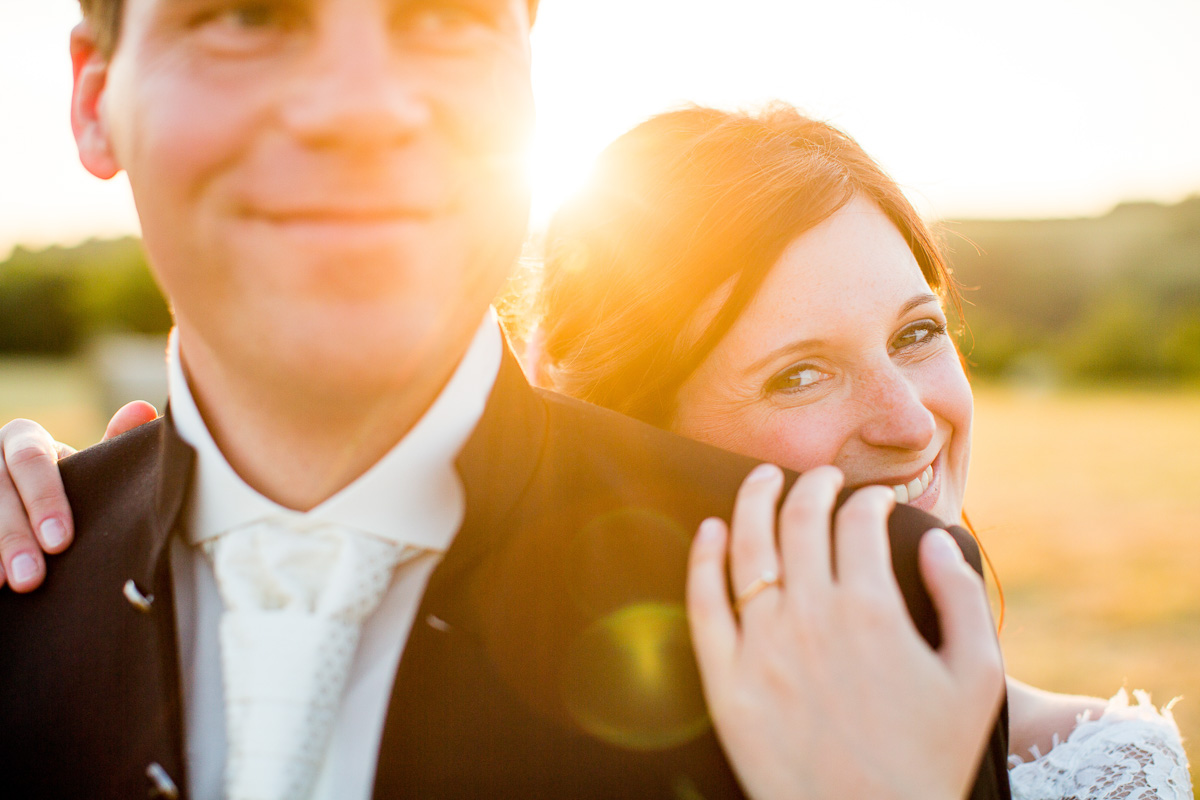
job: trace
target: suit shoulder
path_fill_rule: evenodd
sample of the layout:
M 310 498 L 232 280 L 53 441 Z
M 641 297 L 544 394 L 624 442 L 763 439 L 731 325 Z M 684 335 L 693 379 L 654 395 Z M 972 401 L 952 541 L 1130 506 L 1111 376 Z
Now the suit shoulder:
M 653 469 L 659 480 L 701 480 L 707 484 L 734 490 L 758 461 L 668 431 L 609 409 L 549 391 L 538 389 L 547 409 L 550 445 L 553 450 L 571 452 L 574 458 L 591 459 L 602 461 L 617 460 L 627 469 L 635 469 L 640 465 Z
M 159 418 L 112 439 L 85 449 L 59 462 L 61 476 L 78 527 L 85 527 L 92 516 L 104 510 L 119 514 L 120 509 L 154 508 L 171 499 L 163 496 L 163 475 L 173 475 L 171 485 L 180 484 L 190 473 L 192 450 L 177 437 L 167 418 Z
M 121 464 L 151 456 L 157 453 L 163 445 L 163 435 L 167 419 L 160 417 L 106 441 L 90 446 L 60 461 L 60 467 L 64 474 L 94 470 L 116 469 Z
M 165 420 L 160 418 L 131 430 L 110 440 L 88 447 L 59 462 L 60 471 L 69 496 L 73 500 L 75 495 L 93 486 L 105 486 L 110 492 L 117 483 L 130 478 L 149 475 L 161 455 Z

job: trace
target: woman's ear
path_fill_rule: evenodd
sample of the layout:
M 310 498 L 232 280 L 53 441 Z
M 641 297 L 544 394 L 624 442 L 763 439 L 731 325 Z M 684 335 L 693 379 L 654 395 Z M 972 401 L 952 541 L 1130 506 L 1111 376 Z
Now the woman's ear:
M 109 133 L 101 112 L 101 101 L 106 87 L 110 57 L 99 49 L 95 35 L 85 20 L 71 30 L 70 49 L 73 68 L 73 90 L 71 106 L 71 123 L 81 162 L 88 171 L 97 177 L 107 179 L 114 177 L 120 170 L 109 140 Z

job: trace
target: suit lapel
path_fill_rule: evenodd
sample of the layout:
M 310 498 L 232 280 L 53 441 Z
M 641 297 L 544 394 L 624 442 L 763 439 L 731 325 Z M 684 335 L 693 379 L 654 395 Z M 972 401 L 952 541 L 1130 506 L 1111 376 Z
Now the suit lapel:
M 24 698 L 4 724 L 16 732 L 45 730 L 53 733 L 13 745 L 16 749 L 53 746 L 53 752 L 30 756 L 30 762 L 45 765 L 24 790 L 10 785 L 16 796 L 146 796 L 158 778 L 186 787 L 173 592 L 165 548 L 190 479 L 192 457 L 167 420 L 160 420 L 62 461 L 61 473 L 74 513 L 78 540 L 67 552 L 52 558 L 45 586 L 12 608 L 0 603 L 7 650 L 0 663 L 0 675 L 18 676 Z
M 137 586 L 152 586 L 154 600 L 148 613 L 154 630 L 138 650 L 147 655 L 156 653 L 157 663 L 150 671 L 154 677 L 147 677 L 148 688 L 153 685 L 160 711 L 148 728 L 148 749 L 158 756 L 145 767 L 150 790 L 169 796 L 172 787 L 182 797 L 187 798 L 187 773 L 178 649 L 177 615 L 174 605 L 174 589 L 168 555 L 168 543 L 177 523 L 191 481 L 195 457 L 193 449 L 178 436 L 168 408 L 157 435 L 157 460 L 152 491 L 146 494 L 147 502 L 134 510 L 135 517 L 147 521 L 141 533 L 144 538 L 135 551 L 134 570 Z M 157 771 L 149 764 L 157 764 Z
M 546 410 L 538 395 L 529 385 L 516 359 L 506 344 L 497 380 L 479 423 L 456 461 L 456 467 L 463 482 L 465 495 L 465 517 L 458 534 L 430 581 L 426 595 L 442 595 L 444 588 L 454 584 L 464 571 L 479 563 L 494 546 L 502 522 L 527 487 L 537 465 L 546 437 Z
M 526 490 L 538 464 L 546 436 L 546 410 L 537 393 L 528 384 L 514 356 L 506 346 L 497 378 L 481 419 L 455 463 L 465 491 L 465 517 L 454 541 L 430 578 L 396 674 L 378 757 L 374 797 L 389 798 L 444 786 L 441 776 L 454 772 L 472 754 L 461 752 L 465 737 L 504 695 L 492 681 L 472 630 L 470 600 L 464 587 L 478 568 L 492 556 L 507 528 L 504 522 Z

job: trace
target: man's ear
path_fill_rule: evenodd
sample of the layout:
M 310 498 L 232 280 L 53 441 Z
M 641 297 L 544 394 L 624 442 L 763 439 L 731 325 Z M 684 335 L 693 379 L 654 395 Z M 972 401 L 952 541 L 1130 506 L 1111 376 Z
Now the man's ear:
M 71 109 L 71 122 L 81 162 L 88 171 L 102 179 L 112 178 L 121 170 L 112 151 L 107 125 L 101 115 L 100 102 L 106 87 L 110 59 L 99 49 L 95 35 L 85 20 L 78 24 L 71 32 L 70 49 L 74 75 Z

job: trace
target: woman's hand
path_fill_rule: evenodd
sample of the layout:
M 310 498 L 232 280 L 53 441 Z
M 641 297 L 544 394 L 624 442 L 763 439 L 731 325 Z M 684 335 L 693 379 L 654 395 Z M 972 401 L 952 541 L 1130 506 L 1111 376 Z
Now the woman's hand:
M 746 791 L 754 798 L 904 798 L 914 800 L 958 800 L 968 793 L 1003 695 L 1004 675 L 983 584 L 945 531 L 931 531 L 921 540 L 920 569 L 939 616 L 943 642 L 937 651 L 930 648 L 911 621 L 892 570 L 886 522 L 895 500 L 890 488 L 867 487 L 856 492 L 836 514 L 831 555 L 830 517 L 844 478 L 835 467 L 819 467 L 800 476 L 775 519 L 783 478 L 779 468 L 762 464 L 744 482 L 737 499 L 730 536 L 722 520 L 705 520 L 693 545 L 688 580 L 688 612 L 705 692 L 717 732 Z M 727 586 L 738 595 L 731 605 Z
M 76 451 L 54 440 L 44 428 L 29 420 L 17 419 L 0 428 L 0 573 L 0 588 L 7 584 L 16 592 L 28 592 L 38 587 L 44 579 L 46 566 L 43 553 L 60 553 L 69 546 L 73 537 L 72 517 L 56 462 Z M 157 410 L 148 403 L 136 401 L 121 408 L 110 421 L 104 436 L 106 440 L 157 417 Z

